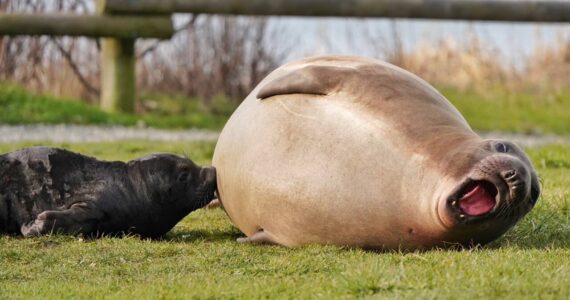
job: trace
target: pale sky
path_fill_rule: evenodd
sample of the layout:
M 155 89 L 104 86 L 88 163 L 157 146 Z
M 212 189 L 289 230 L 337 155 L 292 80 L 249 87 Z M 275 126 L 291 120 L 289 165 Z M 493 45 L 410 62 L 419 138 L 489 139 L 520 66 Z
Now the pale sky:
M 409 20 L 399 19 L 394 23 L 385 19 L 315 18 L 277 18 L 273 21 L 290 32 L 291 37 L 298 40 L 296 50 L 290 54 L 291 60 L 312 54 L 337 53 L 363 55 L 373 55 L 367 44 L 369 40 L 365 35 L 386 36 L 391 43 L 392 23 L 396 26 L 405 49 L 413 48 L 419 43 L 428 41 L 434 43 L 444 38 L 451 38 L 460 43 L 468 40 L 471 33 L 475 33 L 484 43 L 496 50 L 506 59 L 517 65 L 538 46 L 548 46 L 561 41 L 570 44 L 570 24 L 494 22 L 476 22 L 428 20 Z

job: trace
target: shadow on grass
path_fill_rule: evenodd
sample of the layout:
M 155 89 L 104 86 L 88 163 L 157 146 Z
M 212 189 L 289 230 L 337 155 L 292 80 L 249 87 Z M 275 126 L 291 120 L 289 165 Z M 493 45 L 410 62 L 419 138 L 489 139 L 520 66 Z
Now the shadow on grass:
M 211 242 L 219 242 L 230 241 L 234 242 L 239 237 L 244 235 L 236 229 L 229 229 L 227 230 L 178 230 L 174 232 L 169 233 L 160 240 L 164 241 L 184 243 L 190 243 L 202 241 Z
M 472 247 L 454 246 L 443 248 L 447 251 L 462 251 L 466 250 L 479 249 L 483 250 L 488 249 L 492 250 L 504 248 L 527 250 L 539 250 L 570 249 L 570 206 L 564 205 L 554 210 L 551 207 L 539 209 L 526 217 L 513 228 L 497 240 L 484 246 L 478 245 Z M 245 236 L 236 227 L 231 227 L 226 229 L 197 229 L 181 228 L 171 232 L 161 239 L 167 241 L 181 243 L 208 242 L 223 242 L 227 241 L 234 242 L 237 238 Z M 372 250 L 368 249 L 368 251 L 380 253 L 393 252 L 389 250 Z M 430 248 L 420 252 L 431 251 Z
M 545 250 L 570 249 L 570 204 L 564 204 L 555 208 L 551 207 L 538 208 L 520 222 L 511 230 L 497 240 L 487 245 L 468 247 L 460 246 L 443 248 L 443 250 L 453 252 L 477 249 L 484 250 L 510 249 L 531 250 Z M 179 227 L 166 235 L 154 241 L 160 241 L 189 244 L 203 242 L 235 242 L 237 238 L 245 236 L 236 228 L 232 226 L 224 229 L 192 229 L 184 227 Z M 78 238 L 71 236 L 61 236 L 56 234 L 51 236 L 38 237 L 34 246 L 44 248 L 55 247 Z M 405 252 L 428 252 L 436 249 L 426 249 L 422 251 L 387 250 L 376 250 L 366 249 L 366 251 L 378 253 Z M 20 236 L 4 235 L 9 239 L 26 239 Z M 120 238 L 126 236 L 105 236 L 109 238 Z M 86 237 L 86 241 L 92 241 L 98 239 Z
M 561 237 L 560 238 L 544 239 L 537 240 L 520 238 L 503 237 L 496 241 L 490 244 L 483 247 L 483 249 L 491 249 L 512 248 L 524 250 L 547 250 L 566 249 L 570 249 L 570 243 L 567 238 Z M 565 235 L 567 236 L 570 235 L 570 231 L 566 231 Z
M 543 250 L 566 249 L 570 249 L 570 229 L 561 229 L 555 232 L 545 232 L 530 236 L 525 234 L 517 233 L 510 233 L 487 245 L 483 248 L 490 249 L 513 248 L 527 250 Z

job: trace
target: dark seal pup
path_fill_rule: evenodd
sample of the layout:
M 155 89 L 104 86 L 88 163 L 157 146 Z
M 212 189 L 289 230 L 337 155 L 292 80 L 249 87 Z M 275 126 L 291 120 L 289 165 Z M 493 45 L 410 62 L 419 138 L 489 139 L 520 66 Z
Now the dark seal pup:
M 89 236 L 136 234 L 142 237 L 156 238 L 166 233 L 177 223 L 189 213 L 206 205 L 213 199 L 216 186 L 216 173 L 213 167 L 199 167 L 189 159 L 171 154 L 155 154 L 128 162 L 106 162 L 61 149 L 35 147 L 0 155 L 0 233 L 17 234 L 32 236 L 50 233 L 81 234 Z

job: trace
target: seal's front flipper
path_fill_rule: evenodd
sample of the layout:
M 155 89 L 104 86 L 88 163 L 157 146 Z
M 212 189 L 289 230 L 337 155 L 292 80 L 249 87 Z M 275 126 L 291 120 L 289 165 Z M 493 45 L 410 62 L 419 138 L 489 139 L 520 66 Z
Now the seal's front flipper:
M 257 98 L 264 99 L 279 95 L 298 94 L 321 95 L 326 95 L 338 89 L 351 76 L 355 74 L 354 70 L 346 67 L 328 66 L 323 66 L 317 65 L 315 66 L 307 66 L 289 71 L 283 75 L 268 82 L 258 91 Z
M 261 230 L 248 237 L 240 238 L 236 239 L 238 243 L 244 243 L 261 244 L 280 245 L 265 231 Z
M 25 237 L 38 236 L 44 234 L 54 233 L 73 234 L 89 234 L 95 232 L 100 221 L 104 216 L 101 211 L 85 202 L 74 203 L 69 209 L 59 211 L 51 210 L 45 211 L 39 214 L 34 221 L 21 226 L 21 232 Z

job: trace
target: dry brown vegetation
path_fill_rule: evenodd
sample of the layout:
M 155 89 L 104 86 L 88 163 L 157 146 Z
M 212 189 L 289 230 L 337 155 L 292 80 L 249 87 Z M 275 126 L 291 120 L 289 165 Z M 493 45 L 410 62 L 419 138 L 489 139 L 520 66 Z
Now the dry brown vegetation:
M 10 81 L 22 84 L 31 90 L 42 93 L 48 93 L 59 96 L 78 98 L 90 100 L 95 99 L 98 92 L 98 63 L 92 63 L 98 60 L 97 45 L 96 41 L 80 38 L 75 39 L 67 38 L 39 37 L 19 37 L 15 38 L 3 37 L 0 41 L 0 81 Z M 85 13 L 90 10 L 86 0 L 70 1 L 58 0 L 48 4 L 48 1 L 28 0 L 0 0 L 0 12 L 24 12 L 29 13 L 51 11 Z
M 461 90 L 474 89 L 479 92 L 484 92 L 491 88 L 502 88 L 508 91 L 534 91 L 542 93 L 548 91 L 553 92 L 570 88 L 570 42 L 560 40 L 558 44 L 550 48 L 539 47 L 533 51 L 533 55 L 525 62 L 525 66 L 521 69 L 504 62 L 492 49 L 485 48 L 480 39 L 473 37 L 468 44 L 462 47 L 457 45 L 453 40 L 444 40 L 438 44 L 432 45 L 425 44 L 418 47 L 412 52 L 403 54 L 399 63 L 404 68 L 437 85 L 444 85 L 461 89 Z
M 137 41 L 138 61 L 138 90 L 198 97 L 206 102 L 218 95 L 225 95 L 238 103 L 267 73 L 287 59 L 287 51 L 295 45 L 279 38 L 279 33 L 285 29 L 262 18 L 191 16 L 177 19 L 177 34 L 169 41 Z M 372 37 L 369 44 L 380 57 L 405 68 L 436 85 L 483 92 L 499 87 L 508 91 L 557 91 L 570 88 L 570 40 L 561 37 L 556 45 L 547 47 L 540 44 L 521 67 L 516 68 L 508 63 L 491 47 L 483 43 L 480 38 L 472 34 L 468 43 L 459 43 L 451 39 L 419 42 L 415 48 L 409 51 L 404 51 L 400 41 L 400 34 L 394 25 L 388 40 L 382 39 L 375 43 Z M 8 38 L 0 38 L 0 81 L 18 82 L 33 91 L 96 102 L 99 92 L 99 48 L 96 40 L 80 38 L 26 37 Z M 0 0 L 0 12 L 35 12 L 58 11 L 81 13 L 89 13 L 95 10 L 90 0 Z
M 143 89 L 168 93 L 179 93 L 190 96 L 197 96 L 207 101 L 216 95 L 224 95 L 235 101 L 239 101 L 269 72 L 276 67 L 284 59 L 285 53 L 282 49 L 275 49 L 270 46 L 272 34 L 268 31 L 279 30 L 270 26 L 265 18 L 259 18 L 192 16 L 175 37 L 172 41 L 162 42 L 156 49 L 152 43 L 145 49 L 152 49 L 151 52 L 142 49 L 143 58 L 139 60 L 139 84 Z
M 286 47 L 272 48 L 270 38 L 279 29 L 269 26 L 265 18 L 192 16 L 177 27 L 175 37 L 169 41 L 137 40 L 138 70 L 138 85 L 140 90 L 196 96 L 207 102 L 216 95 L 224 95 L 237 102 L 251 90 L 258 81 L 283 61 Z M 82 38 L 38 37 L 2 37 L 0 41 L 0 81 L 17 82 L 34 91 L 59 96 L 97 101 L 99 92 L 99 46 L 96 40 Z M 38 0 L 0 0 L 0 12 L 31 12 L 38 13 L 50 11 L 88 13 L 94 10 L 93 3 L 85 0 L 57 0 L 50 2 Z
M 532 87 L 536 87 L 562 89 L 570 89 L 570 39 L 565 41 L 561 38 L 556 46 L 548 48 L 546 47 L 539 47 L 535 49 L 534 53 L 528 60 L 527 68 L 519 80 L 519 84 L 527 84 Z
M 475 32 L 466 32 L 469 36 L 467 43 L 459 43 L 452 38 L 445 38 L 438 41 L 420 41 L 412 50 L 404 51 L 396 24 L 392 24 L 391 35 L 375 35 L 368 33 L 369 44 L 379 56 L 392 63 L 400 66 L 436 85 L 454 88 L 464 91 L 468 90 L 484 93 L 498 89 L 508 92 L 522 92 L 555 93 L 570 89 L 570 35 L 560 33 L 556 42 L 548 45 L 539 39 L 530 56 L 516 66 L 499 52 L 493 45 L 486 44 Z

